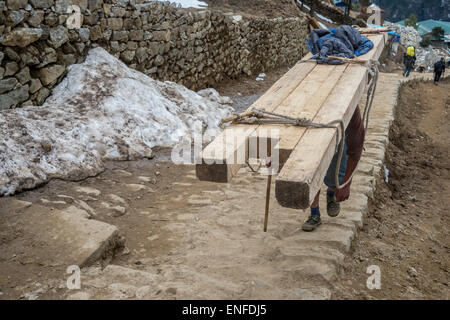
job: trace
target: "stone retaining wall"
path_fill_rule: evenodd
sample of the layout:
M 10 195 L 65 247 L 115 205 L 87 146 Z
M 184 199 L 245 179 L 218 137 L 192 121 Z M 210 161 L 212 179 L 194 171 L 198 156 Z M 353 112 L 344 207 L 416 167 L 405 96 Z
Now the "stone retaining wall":
M 192 89 L 196 90 L 210 86 L 228 77 L 236 77 L 242 74 L 250 75 L 268 70 L 277 66 L 293 64 L 306 53 L 305 41 L 308 31 L 307 19 L 300 18 L 279 19 L 245 18 L 217 11 L 205 10 L 181 9 L 162 2 L 144 2 L 137 0 L 0 0 L 0 110 L 32 104 L 41 105 L 50 94 L 52 89 L 64 76 L 67 66 L 82 62 L 91 47 L 101 46 L 130 66 L 158 80 L 168 80 L 183 84 Z M 80 6 L 82 18 L 81 28 L 70 29 L 66 20 L 74 18 L 73 13 L 67 14 L 68 7 L 73 4 Z

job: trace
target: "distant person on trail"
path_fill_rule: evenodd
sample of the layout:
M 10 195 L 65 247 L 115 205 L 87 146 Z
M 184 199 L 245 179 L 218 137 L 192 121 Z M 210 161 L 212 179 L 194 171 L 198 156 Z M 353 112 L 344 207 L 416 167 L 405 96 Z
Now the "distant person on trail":
M 404 68 L 403 76 L 409 77 L 410 73 L 414 67 L 416 61 L 415 48 L 414 46 L 408 46 L 407 48 L 407 52 L 405 53 L 404 60 L 405 70 Z
M 357 107 L 351 119 L 345 132 L 344 151 L 339 172 L 339 185 L 345 184 L 352 176 L 362 155 L 365 134 L 365 130 L 359 107 Z M 346 201 L 350 196 L 350 189 L 351 181 L 343 188 L 336 189 L 335 180 L 336 167 L 338 166 L 339 151 L 334 157 L 328 169 L 324 182 L 327 187 L 327 212 L 330 217 L 337 217 L 340 212 L 340 202 Z M 314 231 L 321 223 L 321 217 L 319 205 L 320 190 L 310 208 L 310 215 L 306 222 L 302 225 L 302 230 L 307 232 Z
M 434 84 L 437 85 L 443 73 L 445 73 L 445 59 L 443 56 L 439 61 L 434 64 L 434 72 L 435 76 L 434 80 Z

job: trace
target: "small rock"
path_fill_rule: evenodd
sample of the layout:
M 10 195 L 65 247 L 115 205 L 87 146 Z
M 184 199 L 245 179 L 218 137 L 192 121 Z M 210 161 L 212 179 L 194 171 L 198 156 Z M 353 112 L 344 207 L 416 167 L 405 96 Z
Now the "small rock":
M 11 10 L 14 10 L 25 9 L 27 5 L 27 0 L 7 0 L 6 3 L 7 8 Z
M 39 28 L 19 28 L 15 29 L 3 37 L 2 44 L 6 46 L 18 46 L 23 48 L 36 41 L 43 35 L 43 30 Z
M 78 31 L 80 37 L 83 42 L 87 42 L 89 40 L 90 36 L 90 29 L 88 28 L 80 28 Z
M 28 67 L 24 67 L 20 72 L 16 74 L 16 78 L 19 80 L 22 85 L 28 83 L 31 79 L 30 72 Z
M 9 79 L 0 80 L 0 94 L 7 92 L 14 89 L 18 82 L 15 78 L 7 78 Z
M 26 85 L 14 90 L 0 96 L 0 110 L 4 110 L 15 106 L 25 101 L 29 98 L 29 94 L 28 91 L 29 87 L 30 86 Z
M 38 91 L 38 90 L 42 88 L 42 85 L 40 80 L 38 79 L 32 79 L 31 82 L 29 90 L 29 92 L 33 94 L 34 93 Z
M 49 142 L 43 141 L 45 142 L 41 142 L 41 145 L 44 151 L 44 152 L 48 153 L 52 150 L 52 146 Z
M 151 189 L 146 186 L 141 184 L 128 184 L 126 185 L 128 189 L 132 192 L 136 192 L 149 189 Z
M 36 11 L 32 11 L 30 18 L 27 21 L 27 23 L 33 27 L 37 27 L 41 24 L 44 19 L 44 11 L 40 10 L 35 10 Z
M 409 276 L 413 277 L 417 277 L 417 272 L 415 268 L 414 267 L 410 267 L 407 272 L 408 272 Z
M 49 8 L 53 5 L 54 1 L 55 0 L 30 0 L 31 3 L 35 9 L 44 9 Z
M 94 196 L 99 196 L 101 193 L 101 191 L 91 187 L 76 187 L 75 190 L 77 192 L 86 194 Z
M 10 76 L 16 74 L 19 69 L 19 67 L 17 63 L 15 62 L 7 62 L 5 66 L 5 72 L 4 76 Z
M 17 25 L 24 21 L 26 11 L 22 10 L 18 10 L 20 11 L 11 11 L 8 13 L 7 14 L 7 25 L 8 25 L 12 28 Z
M 5 48 L 5 53 L 9 59 L 14 61 L 18 63 L 19 63 L 21 58 L 20 57 L 12 48 L 8 47 Z
M 35 99 L 37 105 L 42 105 L 47 97 L 50 95 L 50 91 L 48 88 L 44 87 L 34 94 L 33 99 Z
M 49 67 L 43 68 L 38 71 L 38 76 L 41 81 L 43 85 L 47 85 L 51 83 L 57 79 L 63 74 L 65 70 L 64 66 L 60 65 L 54 65 Z
M 50 31 L 50 38 L 52 45 L 54 48 L 58 48 L 69 40 L 69 38 L 68 29 L 61 25 Z

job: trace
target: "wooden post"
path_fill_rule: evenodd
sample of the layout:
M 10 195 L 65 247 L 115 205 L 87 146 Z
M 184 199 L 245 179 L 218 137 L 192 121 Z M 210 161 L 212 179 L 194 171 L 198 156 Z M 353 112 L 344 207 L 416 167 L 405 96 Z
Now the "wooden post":
M 266 195 L 265 215 L 264 224 L 264 232 L 267 232 L 268 222 L 269 214 L 270 198 L 271 188 L 272 176 L 273 175 L 269 174 L 267 182 Z

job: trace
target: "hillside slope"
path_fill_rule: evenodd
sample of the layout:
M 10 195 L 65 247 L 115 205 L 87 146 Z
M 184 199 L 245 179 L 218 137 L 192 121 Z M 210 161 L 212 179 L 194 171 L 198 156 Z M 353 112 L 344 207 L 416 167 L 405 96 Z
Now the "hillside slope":
M 386 11 L 386 20 L 396 22 L 405 19 L 412 13 L 416 15 L 420 21 L 430 19 L 450 21 L 450 0 L 374 0 L 374 2 Z

